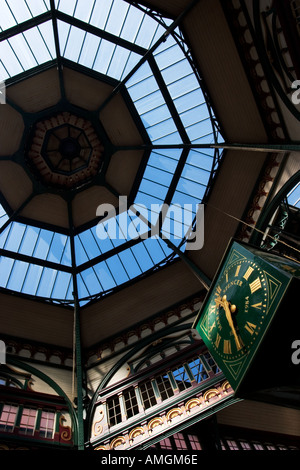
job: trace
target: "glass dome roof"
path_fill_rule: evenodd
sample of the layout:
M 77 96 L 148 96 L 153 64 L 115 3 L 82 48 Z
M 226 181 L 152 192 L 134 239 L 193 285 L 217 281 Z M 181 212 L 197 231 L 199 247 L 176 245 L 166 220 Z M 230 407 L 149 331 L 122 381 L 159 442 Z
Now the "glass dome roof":
M 104 109 L 121 89 L 129 95 L 128 102 L 133 115 L 138 116 L 144 127 L 145 139 L 143 145 L 135 142 L 114 147 L 113 152 L 141 150 L 145 152 L 128 208 L 122 213 L 117 211 L 112 220 L 119 236 L 115 238 L 99 236 L 99 231 L 107 230 L 107 223 L 100 220 L 78 230 L 52 230 L 37 221 L 32 220 L 28 223 L 18 219 L 17 211 L 9 211 L 2 200 L 0 219 L 0 288 L 68 305 L 74 302 L 74 279 L 77 284 L 80 304 L 100 298 L 174 261 L 180 252 L 185 252 L 186 240 L 195 222 L 198 205 L 205 200 L 222 156 L 221 150 L 222 136 L 200 76 L 183 34 L 175 21 L 140 5 L 121 0 L 0 0 L 0 80 L 5 81 L 7 90 L 7 103 L 21 114 L 25 121 L 27 113 L 10 100 L 8 91 L 11 87 L 54 65 L 61 71 L 65 66 L 76 66 L 77 71 L 114 84 L 112 90 L 98 110 Z M 179 236 L 172 210 L 163 218 L 160 232 L 152 236 L 145 236 L 157 221 L 163 205 L 170 207 L 182 207 L 187 204 L 191 209 L 190 217 Z M 124 213 L 128 224 L 136 230 L 140 237 L 124 233 Z M 151 220 L 143 215 L 143 209 L 155 206 L 156 210 L 151 212 Z M 0 155 L 0 161 L 13 159 L 15 155 Z M 0 107 L 0 112 L 5 113 L 5 105 Z M 64 86 L 61 73 L 59 85 Z

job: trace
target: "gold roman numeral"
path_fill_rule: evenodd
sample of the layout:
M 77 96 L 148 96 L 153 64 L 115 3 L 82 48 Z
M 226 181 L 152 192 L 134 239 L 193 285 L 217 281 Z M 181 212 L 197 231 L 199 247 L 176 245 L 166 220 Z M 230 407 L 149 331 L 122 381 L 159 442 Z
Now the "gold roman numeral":
M 223 349 L 224 354 L 230 354 L 232 353 L 231 344 L 230 340 L 224 340 Z
M 215 346 L 218 348 L 220 343 L 221 337 L 218 332 L 216 338 L 215 342 Z
M 252 336 L 256 328 L 256 325 L 247 321 L 245 325 L 245 328 Z
M 214 328 L 215 326 L 216 328 L 216 323 L 214 320 L 213 324 L 209 327 L 209 333 L 211 333 L 211 332 Z
M 262 306 L 262 302 L 261 302 L 251 305 L 251 307 L 261 310 Z
M 235 276 L 236 278 L 239 274 L 239 272 L 241 268 L 241 265 L 238 265 L 236 269 Z
M 254 268 L 253 268 L 250 266 L 249 266 L 243 277 L 246 280 L 248 280 L 250 276 L 254 270 Z
M 261 284 L 260 278 L 259 277 L 251 283 L 249 285 L 251 291 L 251 295 L 252 294 L 256 291 L 262 287 Z

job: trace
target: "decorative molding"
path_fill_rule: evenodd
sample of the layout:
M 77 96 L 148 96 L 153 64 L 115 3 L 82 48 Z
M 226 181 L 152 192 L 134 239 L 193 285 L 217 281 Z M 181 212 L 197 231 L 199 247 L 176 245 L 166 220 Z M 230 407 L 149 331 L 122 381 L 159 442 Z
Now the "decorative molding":
M 188 419 L 196 415 L 204 414 L 208 409 L 233 396 L 233 392 L 229 383 L 226 379 L 217 386 L 209 387 L 203 392 L 198 392 L 194 397 L 190 398 L 185 402 L 181 400 L 181 406 L 176 406 L 159 413 L 158 415 L 144 420 L 142 425 L 132 427 L 122 431 L 122 435 L 118 435 L 110 439 L 108 434 L 105 436 L 102 443 L 95 443 L 95 450 L 109 450 L 113 449 L 120 450 L 128 450 L 149 440 L 155 435 L 160 435 L 183 422 Z
M 64 421 L 65 423 L 66 419 L 62 413 L 59 418 L 59 432 L 60 440 L 63 441 L 68 442 L 72 440 L 72 431 L 70 427 L 68 426 L 64 426 Z

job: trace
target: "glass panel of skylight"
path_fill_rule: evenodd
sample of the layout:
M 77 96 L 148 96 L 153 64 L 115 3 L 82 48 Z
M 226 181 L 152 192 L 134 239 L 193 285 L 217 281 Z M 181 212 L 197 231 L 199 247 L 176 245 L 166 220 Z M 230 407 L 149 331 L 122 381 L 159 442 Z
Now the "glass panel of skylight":
M 0 229 L 8 219 L 8 216 L 6 212 L 0 203 Z
M 63 265 L 71 265 L 70 248 L 70 243 L 69 238 L 63 235 L 22 224 L 14 222 L 12 222 L 0 236 L 0 247 L 10 251 L 62 264 Z
M 111 257 L 107 260 L 107 264 L 118 286 L 126 282 L 130 279 L 124 265 L 121 261 L 118 255 L 114 255 L 116 256 Z
M 36 291 L 36 295 L 40 297 L 50 298 L 51 297 L 51 293 L 56 279 L 57 271 L 49 268 L 44 268 L 42 272 L 38 286 Z
M 7 80 L 10 76 L 1 59 L 0 60 L 0 80 L 1 82 Z
M 143 204 L 150 210 L 151 205 L 156 204 L 161 204 L 164 202 L 175 171 L 182 152 L 180 149 L 160 149 L 162 150 L 153 151 L 149 159 L 145 172 L 146 175 L 149 175 L 148 180 L 145 185 L 142 180 L 135 201 L 135 205 Z M 161 182 L 161 187 L 158 191 L 157 182 Z M 162 169 L 165 175 L 162 178 Z M 153 181 L 153 189 L 152 186 L 151 181 Z
M 1 237 L 3 244 L 3 248 L 9 251 L 18 251 L 23 235 L 25 231 L 25 227 L 20 224 L 14 223 L 9 226 L 4 232 Z
M 0 55 L 3 65 L 4 66 L 7 73 L 8 77 L 19 74 L 20 73 L 24 71 L 24 70 L 13 49 L 8 40 L 0 42 Z M 2 80 L 5 77 L 1 77 Z
M 149 64 L 143 68 L 144 78 L 137 81 L 134 78 L 129 80 L 127 84 L 128 91 L 139 113 L 151 140 L 155 143 L 159 141 L 160 142 L 168 136 L 172 136 L 170 140 L 174 143 L 179 143 L 181 140 L 176 127 L 166 104 L 155 77 L 151 74 Z M 148 66 L 149 71 L 146 71 Z M 148 121 L 148 116 L 150 120 Z
M 35 0 L 32 2 L 16 0 L 0 0 L 0 9 L 1 13 L 0 20 L 0 26 L 3 31 L 7 29 L 23 22 L 33 17 L 41 14 L 49 10 L 49 6 L 48 1 L 46 2 L 42 0 Z
M 126 266 L 126 270 L 128 275 L 131 279 L 133 279 L 143 273 L 137 259 L 135 258 L 133 253 L 131 249 L 126 249 L 128 250 L 125 250 L 119 254 L 119 257 L 122 263 Z
M 9 279 L 11 271 L 13 267 L 14 261 L 13 259 L 6 258 L 3 256 L 1 256 L 0 259 L 0 270 L 1 274 L 0 279 L 0 286 L 5 288 Z
M 92 234 L 96 241 L 98 246 L 101 253 L 105 253 L 109 251 L 114 248 L 114 246 L 112 242 L 110 236 L 104 234 L 108 232 L 102 227 L 106 227 L 108 226 L 104 223 L 100 223 L 100 221 L 96 226 L 91 229 Z M 108 224 L 111 223 L 113 224 L 113 228 L 117 227 L 117 225 L 113 218 L 110 218 Z
M 144 242 L 149 254 L 151 254 L 151 259 L 154 265 L 159 264 L 165 259 L 166 255 L 162 248 L 162 246 L 163 242 L 159 240 L 156 235 L 156 237 L 150 238 L 146 240 Z
M 147 240 L 144 241 L 132 247 L 132 251 L 137 259 L 139 260 L 141 267 L 143 271 L 144 272 L 148 270 L 153 268 L 154 264 L 154 263 L 149 254 L 149 252 L 146 248 L 146 242 Z
M 214 154 L 215 150 L 213 149 L 192 149 L 189 153 L 188 157 L 187 162 L 189 165 L 204 169 L 210 172 L 212 168 L 214 158 Z
M 287 197 L 288 201 L 289 204 L 294 206 L 300 208 L 300 183 L 298 183 L 290 192 Z
M 51 261 L 57 263 L 61 263 L 61 261 L 63 257 L 68 238 L 67 236 L 57 233 L 55 233 L 53 237 L 51 242 L 51 246 L 49 248 L 49 252 L 47 257 L 47 261 Z
M 162 203 L 164 200 L 168 190 L 168 187 L 161 184 L 157 183 L 156 182 L 147 180 L 147 178 L 143 178 L 143 179 L 139 188 L 139 192 L 141 192 L 153 196 L 156 200 L 160 200 Z
M 16 19 L 13 14 L 12 10 L 10 8 L 9 4 L 4 0 L 0 0 L 0 10 L 1 8 L 0 24 L 1 30 L 5 30 L 16 25 L 17 23 Z
M 13 265 L 8 281 L 5 287 L 9 289 L 9 290 L 13 290 L 19 292 L 20 292 L 23 284 L 26 273 L 28 271 L 29 265 L 30 264 L 20 261 L 15 260 Z
M 164 28 L 158 24 L 155 20 L 138 9 L 121 0 L 80 0 L 76 2 L 75 8 L 73 3 L 68 0 L 56 0 L 56 5 L 59 10 L 67 14 L 90 24 L 121 38 L 138 45 L 147 48 L 151 46 L 158 35 L 163 33 Z
M 26 255 L 32 255 L 37 238 L 40 230 L 39 229 L 27 226 L 26 228 L 24 225 L 25 229 L 22 239 L 19 240 L 20 245 L 21 246 L 16 248 L 18 249 L 19 247 L 19 252 Z M 6 248 L 5 242 L 9 236 L 9 233 L 13 234 L 13 228 L 15 224 L 10 224 L 10 226 L 5 230 L 1 236 L 0 246 L 4 248 L 5 246 Z
M 90 230 L 87 230 L 79 235 L 78 238 L 79 239 L 84 250 L 86 254 L 87 259 L 92 259 L 99 255 L 101 253 L 98 245 L 93 235 Z
M 101 284 L 104 291 L 106 291 L 115 288 L 117 285 L 116 281 L 115 281 L 111 272 L 106 262 L 102 262 L 98 264 L 94 266 L 94 268 L 98 278 L 99 279 L 101 280 Z M 85 272 L 83 272 L 82 275 L 83 277 Z
M 49 10 L 50 10 L 50 0 L 39 0 L 29 1 L 27 0 L 27 6 L 32 16 L 33 17 L 37 16 Z M 19 4 L 20 3 L 18 0 L 14 0 Z
M 71 274 L 59 271 L 58 270 L 52 290 L 51 294 L 51 298 L 55 299 L 59 299 L 63 300 L 67 298 L 68 293 L 69 285 L 72 280 L 72 278 Z
M 195 215 L 191 209 L 196 205 L 187 205 L 186 203 L 182 205 L 172 203 L 168 209 L 167 213 L 162 225 L 162 234 L 167 238 L 174 244 L 178 244 L 182 240 L 183 240 L 192 224 Z
M 81 273 L 77 276 L 78 294 L 79 299 L 82 299 L 90 296 L 91 295 L 87 288 L 87 287 Z
M 98 37 L 79 28 L 67 24 L 58 20 L 58 27 L 61 53 L 63 57 L 87 67 L 89 67 L 98 72 L 109 76 L 116 79 L 120 79 L 124 75 L 137 63 L 140 58 L 138 54 L 134 53 L 129 50 L 115 44 L 114 43 Z
M 31 295 L 35 295 L 43 269 L 43 267 L 37 265 L 31 264 L 30 264 L 23 283 L 22 292 L 25 294 Z
M 52 33 L 52 22 L 47 22 L 40 26 L 40 30 L 35 27 L 21 34 L 14 36 L 7 40 L 0 43 L 0 54 L 4 66 L 10 76 L 12 76 L 27 70 L 53 59 L 55 54 L 54 39 Z M 47 37 L 47 46 L 41 33 L 42 31 Z

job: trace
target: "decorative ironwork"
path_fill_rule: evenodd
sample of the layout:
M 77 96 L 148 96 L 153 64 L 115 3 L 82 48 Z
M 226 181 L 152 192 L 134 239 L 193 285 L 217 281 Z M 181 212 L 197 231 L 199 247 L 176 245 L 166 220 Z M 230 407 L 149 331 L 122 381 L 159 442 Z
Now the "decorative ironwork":
M 103 157 L 104 148 L 97 135 L 91 123 L 85 119 L 79 117 L 67 112 L 64 112 L 39 122 L 35 126 L 31 145 L 27 157 L 29 164 L 37 176 L 45 185 L 57 188 L 71 189 L 76 188 L 90 181 L 93 177 L 99 173 Z

